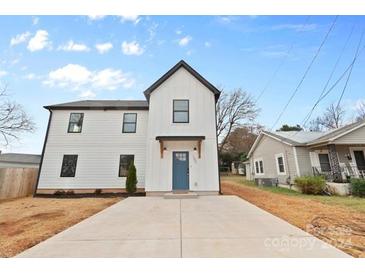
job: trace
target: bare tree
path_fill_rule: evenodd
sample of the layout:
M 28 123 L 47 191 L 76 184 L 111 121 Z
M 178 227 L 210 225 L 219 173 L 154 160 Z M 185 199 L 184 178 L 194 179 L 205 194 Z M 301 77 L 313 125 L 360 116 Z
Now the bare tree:
M 219 153 L 221 153 L 223 148 L 227 141 L 227 139 L 231 132 L 238 126 L 242 126 L 246 122 L 252 122 L 256 117 L 259 111 L 256 107 L 255 103 L 251 96 L 246 92 L 239 88 L 230 93 L 226 93 L 222 90 L 221 95 L 217 103 L 216 109 L 217 115 L 217 134 L 219 141 L 220 139 Z
M 32 132 L 34 129 L 34 124 L 30 117 L 26 113 L 21 105 L 14 102 L 8 101 L 6 92 L 7 88 L 5 85 L 4 87 L 0 87 L 0 136 L 3 136 L 2 141 L 4 145 L 8 145 L 11 139 L 18 139 L 20 134 L 24 132 Z
M 360 103 L 357 108 L 357 114 L 356 121 L 360 121 L 365 119 L 365 102 L 360 102 Z
M 342 126 L 344 121 L 345 110 L 340 106 L 336 106 L 332 103 L 325 111 L 322 116 L 320 116 L 316 118 L 310 122 L 310 130 L 314 131 L 318 131 L 334 129 L 338 128 Z

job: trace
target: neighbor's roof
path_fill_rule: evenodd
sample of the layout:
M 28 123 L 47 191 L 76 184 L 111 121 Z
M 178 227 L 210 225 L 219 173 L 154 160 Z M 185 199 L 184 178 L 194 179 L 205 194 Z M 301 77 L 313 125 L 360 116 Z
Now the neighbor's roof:
M 302 145 L 321 137 L 322 136 L 327 133 L 323 132 L 303 131 L 278 131 L 276 132 L 267 132 L 267 133 L 278 137 L 279 138 L 286 140 L 294 145 Z
M 337 129 L 325 132 L 298 131 L 288 131 L 290 132 L 280 131 L 273 132 L 267 131 L 262 131 L 256 139 L 249 152 L 248 158 L 256 148 L 260 141 L 263 137 L 265 135 L 277 140 L 288 145 L 295 146 L 308 146 L 330 142 L 361 127 L 365 126 L 365 119 L 342 127 Z
M 107 109 L 130 110 L 148 110 L 149 106 L 147 100 L 84 100 L 80 101 L 76 101 L 59 104 L 46 106 L 43 108 L 50 109 Z
M 215 96 L 215 98 L 217 101 L 220 95 L 220 91 L 203 77 L 195 70 L 183 60 L 182 60 L 179 62 L 173 67 L 154 83 L 147 89 L 143 92 L 148 101 L 149 100 L 150 94 L 157 88 L 166 80 L 179 69 L 182 67 L 186 69 L 189 72 L 198 80 L 211 91 L 212 91 Z
M 34 154 L 30 154 L 12 153 L 4 153 L 0 154 L 0 162 L 20 163 L 39 164 L 41 159 L 41 155 Z
M 324 135 L 319 138 L 308 142 L 309 146 L 310 145 L 331 141 L 332 141 L 359 128 L 365 126 L 365 120 L 362 120 L 348 125 L 346 125 L 340 128 L 326 132 Z

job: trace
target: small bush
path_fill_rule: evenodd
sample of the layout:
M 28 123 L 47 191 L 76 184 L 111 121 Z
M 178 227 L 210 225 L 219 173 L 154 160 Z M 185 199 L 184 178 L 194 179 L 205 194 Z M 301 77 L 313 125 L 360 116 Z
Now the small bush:
M 126 189 L 128 193 L 135 193 L 137 189 L 136 190 L 137 180 L 136 173 L 136 169 L 133 163 L 131 163 L 130 167 L 129 165 L 128 173 L 126 181 Z
M 296 186 L 300 189 L 303 194 L 312 194 L 316 195 L 321 194 L 324 190 L 326 185 L 325 180 L 323 177 L 319 176 L 303 176 L 295 178 L 295 182 Z
M 351 182 L 351 189 L 352 195 L 360 197 L 365 197 L 365 179 L 358 179 L 353 178 L 350 182 Z

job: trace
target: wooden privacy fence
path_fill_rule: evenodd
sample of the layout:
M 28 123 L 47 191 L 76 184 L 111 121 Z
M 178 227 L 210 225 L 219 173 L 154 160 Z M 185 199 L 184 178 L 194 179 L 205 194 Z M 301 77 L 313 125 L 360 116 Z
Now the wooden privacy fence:
M 33 193 L 37 180 L 38 169 L 36 168 L 0 168 L 0 199 L 4 199 L 22 197 L 30 195 Z

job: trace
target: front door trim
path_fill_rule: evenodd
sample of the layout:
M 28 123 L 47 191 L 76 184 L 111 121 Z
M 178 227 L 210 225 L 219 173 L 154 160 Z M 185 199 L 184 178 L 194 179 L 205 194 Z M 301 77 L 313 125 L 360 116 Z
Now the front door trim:
M 187 151 L 173 151 L 172 154 L 172 190 L 175 191 L 189 191 L 189 176 L 190 178 L 189 169 L 189 152 Z M 178 160 L 176 158 L 176 154 L 180 154 L 178 153 L 184 154 L 180 156 L 183 156 L 186 161 L 180 161 Z M 184 164 L 181 165 L 181 163 L 184 163 L 185 162 L 185 167 Z M 183 168 L 179 171 L 178 168 Z

